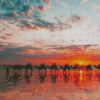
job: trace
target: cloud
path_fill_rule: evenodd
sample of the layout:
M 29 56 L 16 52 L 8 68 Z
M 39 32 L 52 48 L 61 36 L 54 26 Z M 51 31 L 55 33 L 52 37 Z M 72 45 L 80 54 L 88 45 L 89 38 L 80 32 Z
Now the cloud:
M 77 45 L 65 46 L 55 45 L 51 45 L 53 46 L 49 45 L 46 47 L 51 47 L 51 50 L 52 49 L 63 50 L 76 51 L 81 51 L 82 49 L 86 49 L 85 50 L 90 47 L 94 45 L 89 44 L 87 45 Z M 49 49 L 50 49 L 50 48 L 49 48 Z
M 4 46 L 2 45 L 0 45 L 0 47 L 4 48 L 3 50 L 0 50 L 0 61 L 3 63 L 10 64 L 8 63 L 13 64 L 11 63 L 16 64 L 22 63 L 20 64 L 22 64 L 29 60 L 34 59 L 41 59 L 41 60 L 45 58 L 46 59 L 50 59 L 55 57 L 56 56 L 61 55 L 55 52 L 54 54 L 54 52 L 49 54 L 45 53 L 39 53 L 42 49 L 43 48 L 38 48 L 29 46 L 19 47 L 14 47 L 10 44 L 8 47 L 7 45 L 5 49 Z
M 5 47 L 6 49 L 6 45 L 3 44 L 3 42 L 0 42 L 0 51 L 2 51 Z
M 96 54 L 98 55 L 93 55 L 92 57 L 92 61 L 100 61 L 100 54 Z
M 79 3 L 82 4 L 83 4 L 89 1 L 90 0 L 83 0 Z
M 82 46 L 86 49 L 94 45 L 89 44 L 88 45 L 84 45 Z
M 46 10 L 45 5 L 41 6 L 35 6 L 35 9 L 39 12 L 44 12 Z
M 92 5 L 93 9 L 94 8 L 100 9 L 100 5 L 96 4 L 97 5 Z
M 68 3 L 62 2 L 60 3 L 66 8 L 68 5 Z
M 76 15 L 71 15 L 71 18 L 70 16 L 69 21 L 71 21 L 73 23 L 79 22 L 81 19 L 82 18 Z
M 49 0 L 39 0 L 42 2 L 47 2 Z
M 100 14 L 95 14 L 95 17 L 100 17 Z
M 0 37 L 1 38 L 5 40 L 7 39 L 11 39 L 14 34 L 15 33 L 12 33 L 8 34 L 10 33 L 5 33 L 5 35 L 1 36 Z
M 4 48 L 2 51 L 0 51 L 0 56 L 1 58 L 0 59 L 2 59 L 2 58 L 12 58 L 13 57 L 13 58 L 16 58 L 16 57 L 18 58 L 17 56 L 20 56 L 23 55 L 23 52 L 26 52 L 28 50 L 30 53 L 31 51 L 29 51 L 29 50 L 36 50 L 36 51 L 40 50 L 40 48 L 36 48 L 36 47 L 24 46 L 24 47 L 14 47 L 15 48 L 11 47 L 11 44 L 9 46 L 6 46 L 6 48 Z M 26 55 L 31 54 L 27 52 L 27 54 Z M 0 46 L 5 47 L 3 45 Z M 10 47 L 10 48 L 9 48 Z M 33 52 L 33 51 L 32 51 Z M 24 54 L 25 54 L 25 53 Z
M 0 24 L 3 27 L 1 28 L 7 29 L 8 27 L 9 33 L 14 31 L 15 30 L 24 28 L 28 29 L 26 28 L 32 29 L 45 28 L 51 31 L 62 30 L 64 30 L 68 28 L 71 28 L 70 22 L 67 21 L 69 20 L 73 23 L 75 22 L 79 22 L 81 19 L 78 15 L 70 16 L 70 19 L 68 19 L 66 16 L 65 21 L 62 19 L 60 19 L 60 15 L 59 17 L 58 15 L 56 19 L 56 15 L 54 14 L 52 19 L 55 21 L 45 20 L 46 19 L 42 16 L 45 16 L 45 14 L 49 14 L 47 10 L 50 9 L 52 10 L 50 10 L 52 13 L 53 9 L 51 8 L 55 7 L 53 4 L 53 7 L 50 0 L 25 0 L 23 3 L 23 0 L 9 1 L 6 0 L 5 2 L 3 1 L 0 2 L 1 7 L 0 10 L 1 10 L 0 15 L 1 13 L 0 19 L 2 20 Z M 65 7 L 66 3 L 63 2 L 62 3 Z M 7 32 L 2 29 L 4 34 L 5 33 Z M 7 38 L 3 37 L 1 38 L 5 39 Z M 58 17 L 59 21 L 57 20 Z
M 45 12 L 46 8 L 51 8 L 51 4 L 50 0 L 40 0 L 41 2 L 45 2 L 45 4 L 44 5 L 40 5 L 40 6 L 35 5 L 35 9 L 39 12 Z

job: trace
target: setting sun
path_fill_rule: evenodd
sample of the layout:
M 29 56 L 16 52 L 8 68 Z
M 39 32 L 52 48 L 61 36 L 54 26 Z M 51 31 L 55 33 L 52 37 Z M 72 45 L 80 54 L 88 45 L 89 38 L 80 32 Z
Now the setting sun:
M 81 60 L 79 63 L 81 66 L 83 64 Z
M 81 60 L 79 60 L 75 61 L 76 64 L 83 65 L 87 65 L 87 61 L 83 60 L 85 61 Z

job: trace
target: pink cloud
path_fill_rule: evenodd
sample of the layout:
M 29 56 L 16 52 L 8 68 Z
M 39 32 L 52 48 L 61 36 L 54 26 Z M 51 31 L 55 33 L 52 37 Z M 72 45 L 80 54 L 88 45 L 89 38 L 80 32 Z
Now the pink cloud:
M 45 9 L 45 5 L 41 6 L 39 6 L 39 7 L 35 5 L 35 9 L 39 12 L 44 12 L 46 8 Z
M 82 0 L 80 4 L 83 4 L 89 1 L 90 0 Z
M 26 1 L 29 3 L 29 0 Z
M 60 3 L 66 8 L 68 5 L 68 3 L 62 2 Z
M 11 37 L 15 34 L 13 33 L 9 34 L 6 34 L 6 36 Z
M 96 14 L 95 17 L 100 17 L 100 14 Z
M 99 10 L 100 6 L 100 5 L 92 5 L 93 8 L 98 8 Z
M 47 2 L 47 0 L 39 0 L 42 2 Z
M 39 12 L 43 12 L 47 9 L 45 8 L 51 8 L 51 2 L 49 0 L 45 5 L 41 6 L 36 6 L 35 4 L 35 9 Z

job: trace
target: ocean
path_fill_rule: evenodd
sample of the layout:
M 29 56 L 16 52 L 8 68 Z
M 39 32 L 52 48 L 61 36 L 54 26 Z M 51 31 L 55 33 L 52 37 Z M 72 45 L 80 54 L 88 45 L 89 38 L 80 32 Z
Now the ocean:
M 30 70 L 28 71 L 26 75 L 25 76 L 25 71 L 23 68 L 22 73 L 16 74 L 17 75 L 13 76 L 13 71 L 11 68 L 9 71 L 9 76 L 6 75 L 6 66 L 0 66 L 0 100 L 100 100 L 100 71 L 96 72 L 98 71 L 94 68 L 92 71 L 79 70 L 73 71 L 75 70 L 68 71 L 67 70 L 65 74 L 62 70 L 57 71 L 59 72 L 54 72 L 53 70 L 52 74 L 49 70 L 45 73 L 45 71 L 39 73 L 38 70 L 34 69 L 33 68 L 32 76 Z

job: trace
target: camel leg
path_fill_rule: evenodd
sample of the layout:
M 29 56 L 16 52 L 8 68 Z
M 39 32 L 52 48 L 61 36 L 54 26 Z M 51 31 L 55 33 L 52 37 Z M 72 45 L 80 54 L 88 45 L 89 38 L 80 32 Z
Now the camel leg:
M 45 71 L 46 73 L 46 68 Z
M 13 70 L 13 76 L 14 74 L 14 68 Z
M 20 70 L 21 72 L 22 75 L 22 69 Z
M 32 68 L 31 70 L 31 77 L 32 75 Z
M 27 69 L 24 70 L 26 70 L 25 73 L 27 72 Z

